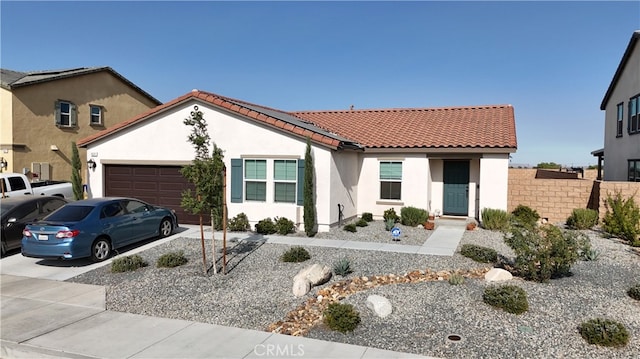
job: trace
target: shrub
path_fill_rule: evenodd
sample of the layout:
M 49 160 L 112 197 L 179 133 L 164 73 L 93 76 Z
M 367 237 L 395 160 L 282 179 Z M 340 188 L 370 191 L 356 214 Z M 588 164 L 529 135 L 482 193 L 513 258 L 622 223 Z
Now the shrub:
M 629 334 L 625 326 L 620 323 L 611 320 L 599 318 L 595 318 L 581 324 L 579 328 L 580 335 L 590 344 L 593 344 L 610 347 L 621 347 L 626 345 L 629 340 Z
M 486 263 L 493 263 L 497 262 L 498 256 L 497 252 L 493 249 L 472 244 L 464 244 L 461 248 L 460 253 L 464 256 L 473 260 L 477 262 Z
M 368 226 L 368 222 L 364 219 L 362 218 L 358 220 L 355 224 L 356 226 L 360 227 L 364 227 Z
M 481 213 L 482 221 L 482 227 L 489 230 L 496 231 L 506 231 L 509 227 L 509 215 L 506 211 L 498 209 L 484 208 Z
M 598 213 L 596 210 L 583 208 L 578 208 L 573 210 L 571 215 L 567 218 L 566 223 L 569 227 L 576 229 L 589 229 L 593 227 L 597 224 L 598 220 Z
M 352 223 L 350 223 L 343 226 L 343 230 L 354 233 L 355 232 L 357 231 L 356 224 Z
M 243 213 L 240 213 L 234 217 L 229 221 L 228 226 L 229 231 L 247 231 L 251 228 L 250 227 L 249 221 L 247 215 Z
M 359 314 L 352 305 L 339 303 L 330 303 L 323 313 L 323 321 L 330 329 L 344 333 L 346 333 L 354 330 L 360 322 L 360 318 Z
M 336 275 L 345 276 L 353 272 L 351 268 L 350 261 L 345 257 L 334 263 L 333 267 L 333 271 Z
M 597 260 L 600 254 L 598 251 L 592 248 L 589 238 L 583 235 L 579 240 L 579 259 L 586 261 L 593 261 Z
M 387 231 L 391 231 L 394 228 L 395 224 L 395 220 L 394 220 L 390 218 L 385 221 L 385 228 Z
M 156 267 L 164 267 L 171 268 L 183 265 L 187 263 L 188 259 L 184 255 L 184 251 L 173 252 L 167 253 L 159 257 L 156 263 Z
M 632 298 L 636 300 L 640 300 L 640 284 L 637 284 L 628 289 L 627 294 Z
M 266 218 L 262 220 L 255 224 L 255 231 L 260 234 L 273 234 L 277 232 L 278 230 L 276 227 L 275 223 L 273 222 L 271 218 Z
M 148 266 L 148 264 L 141 256 L 136 254 L 137 255 L 128 256 L 117 258 L 112 261 L 111 268 L 111 272 L 119 273 L 124 272 L 130 271 L 134 271 L 140 268 Z
M 621 193 L 618 191 L 613 198 L 608 194 L 605 202 L 606 212 L 603 221 L 603 229 L 612 235 L 623 239 L 632 243 L 637 240 L 640 233 L 640 208 L 636 204 L 633 196 L 623 200 Z
M 537 211 L 527 206 L 523 205 L 518 205 L 511 213 L 511 219 L 517 224 L 528 227 L 534 227 L 537 223 L 540 217 Z
M 295 262 L 293 263 L 303 262 L 311 258 L 310 254 L 305 248 L 298 246 L 291 248 L 285 252 L 281 256 L 281 260 L 284 262 Z
M 286 235 L 290 233 L 294 233 L 295 231 L 295 226 L 294 222 L 284 217 L 279 217 L 281 218 L 276 217 L 276 221 L 275 225 L 277 230 L 277 233 L 281 235 Z
M 520 287 L 513 285 L 505 285 L 503 286 L 494 286 L 485 288 L 483 295 L 483 301 L 488 304 L 514 314 L 522 314 L 528 310 L 528 301 L 526 292 Z
M 373 214 L 368 212 L 363 212 L 361 218 L 364 220 L 368 222 L 372 222 L 373 220 Z
M 414 207 L 408 206 L 410 207 L 405 207 L 401 208 L 401 224 L 414 227 L 427 221 L 428 217 L 428 211 Z
M 395 208 L 391 208 L 389 209 L 384 211 L 383 216 L 383 220 L 384 218 L 385 222 L 391 219 L 392 221 L 393 219 L 394 223 L 398 221 L 399 218 L 394 209 Z
M 546 283 L 549 279 L 569 276 L 571 267 L 578 259 L 580 249 L 584 242 L 585 235 L 572 231 L 564 231 L 554 225 L 544 225 L 536 228 L 512 227 L 510 234 L 505 236 L 505 243 L 514 250 L 516 255 L 514 266 L 517 273 L 525 279 Z
M 451 275 L 448 280 L 449 284 L 454 285 L 459 285 L 463 284 L 465 279 L 464 278 L 461 274 L 457 273 L 455 273 Z

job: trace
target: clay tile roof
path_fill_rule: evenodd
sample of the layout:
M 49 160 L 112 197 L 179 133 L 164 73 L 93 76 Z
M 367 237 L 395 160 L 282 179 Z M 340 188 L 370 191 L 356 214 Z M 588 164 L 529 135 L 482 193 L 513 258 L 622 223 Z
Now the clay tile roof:
M 515 149 L 517 145 L 515 126 L 514 111 L 511 105 L 435 108 L 398 109 L 360 110 L 305 112 L 294 112 L 295 115 L 352 140 L 368 148 L 496 148 Z
M 76 144 L 80 147 L 84 147 L 91 143 L 109 136 L 133 125 L 143 122 L 153 116 L 189 100 L 195 99 L 206 102 L 212 105 L 264 124 L 301 137 L 311 137 L 313 142 L 333 148 L 344 148 L 361 149 L 360 145 L 348 139 L 335 134 L 283 111 L 278 110 L 202 91 L 195 90 L 114 126 L 82 139 Z

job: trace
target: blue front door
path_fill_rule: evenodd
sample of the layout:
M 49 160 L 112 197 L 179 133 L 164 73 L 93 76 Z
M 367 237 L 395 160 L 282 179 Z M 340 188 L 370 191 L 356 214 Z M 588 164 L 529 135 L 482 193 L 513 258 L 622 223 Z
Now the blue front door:
M 443 174 L 444 192 L 443 215 L 468 215 L 468 201 L 469 179 L 469 161 L 444 161 L 444 170 Z

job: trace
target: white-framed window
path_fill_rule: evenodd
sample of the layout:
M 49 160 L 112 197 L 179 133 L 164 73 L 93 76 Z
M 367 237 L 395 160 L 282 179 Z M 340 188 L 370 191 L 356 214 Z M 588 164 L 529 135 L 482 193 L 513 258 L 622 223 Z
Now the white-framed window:
M 266 194 L 267 178 L 266 174 L 267 170 L 266 160 L 260 159 L 244 159 L 244 176 L 245 200 L 250 201 L 266 201 Z
M 396 161 L 379 161 L 379 168 L 380 192 L 380 200 L 401 200 L 402 178 L 402 162 Z
M 55 125 L 59 127 L 73 127 L 77 126 L 76 106 L 72 103 L 68 101 L 58 100 L 55 104 Z
M 623 135 L 623 116 L 624 112 L 623 103 L 621 103 L 617 105 L 617 118 L 616 125 L 617 123 L 616 133 L 616 137 L 622 137 Z
M 640 94 L 630 99 L 629 104 L 629 108 L 628 123 L 629 121 L 628 129 L 630 134 L 640 133 Z
M 90 125 L 103 125 L 103 108 L 102 106 L 94 105 L 90 105 Z
M 296 203 L 297 183 L 297 160 L 274 160 L 274 202 Z

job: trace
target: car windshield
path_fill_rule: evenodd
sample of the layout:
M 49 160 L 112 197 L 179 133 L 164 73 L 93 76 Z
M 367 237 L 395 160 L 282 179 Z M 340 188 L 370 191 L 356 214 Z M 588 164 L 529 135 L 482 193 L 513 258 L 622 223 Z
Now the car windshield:
M 95 207 L 91 206 L 64 206 L 44 218 L 43 220 L 48 221 L 62 222 L 66 222 L 73 221 L 71 222 L 79 221 L 85 218 Z
M 16 203 L 7 203 L 3 201 L 1 202 L 0 203 L 0 213 L 5 213 L 16 206 Z

